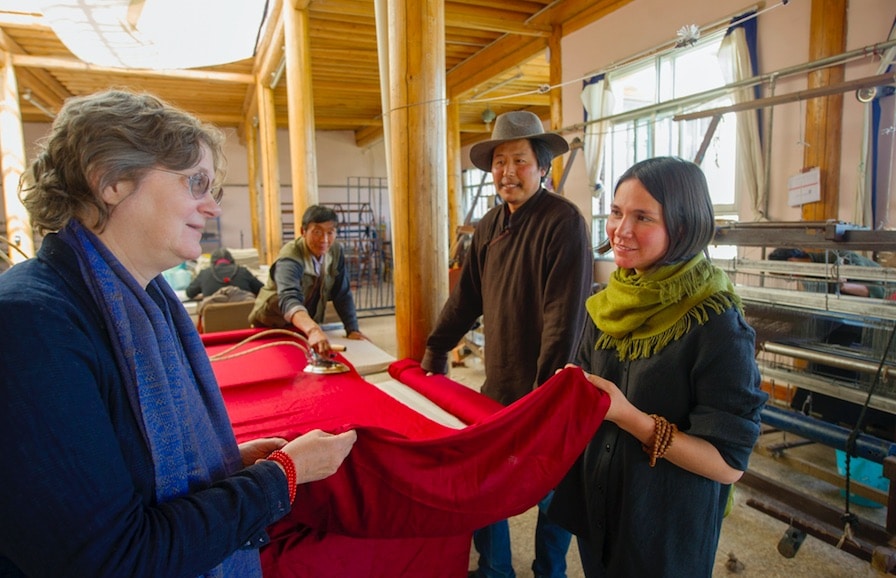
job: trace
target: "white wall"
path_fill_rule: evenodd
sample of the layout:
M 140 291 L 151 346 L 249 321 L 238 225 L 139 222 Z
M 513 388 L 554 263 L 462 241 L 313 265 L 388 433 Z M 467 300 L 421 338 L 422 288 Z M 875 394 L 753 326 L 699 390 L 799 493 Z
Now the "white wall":
M 364 148 L 356 147 L 352 131 L 317 131 L 315 145 L 318 160 L 317 168 L 319 202 L 328 203 L 353 200 L 367 191 L 347 186 L 349 177 L 373 178 L 386 178 L 385 150 L 383 142 Z M 227 129 L 228 138 L 225 150 L 228 161 L 228 169 L 225 187 L 225 196 L 222 202 L 222 243 L 229 247 L 251 246 L 251 229 L 248 194 L 247 149 L 240 143 L 235 129 Z M 278 156 L 282 201 L 288 204 L 292 202 L 289 139 L 287 130 L 278 130 Z M 390 223 L 388 198 L 384 196 L 385 204 L 374 208 L 378 222 Z
M 361 149 L 355 145 L 353 132 L 347 131 L 317 131 L 316 142 L 318 181 L 320 202 L 337 202 L 346 200 L 346 196 L 358 194 L 356 190 L 348 191 L 346 187 L 348 177 L 386 177 L 385 148 L 382 142 Z M 248 189 L 248 169 L 247 150 L 240 141 L 235 128 L 226 128 L 225 155 L 227 159 L 227 173 L 224 186 L 225 192 L 222 202 L 221 231 L 222 244 L 232 248 L 247 248 L 252 246 L 250 213 Z M 280 165 L 281 197 L 286 202 L 291 202 L 291 176 L 289 168 L 289 151 L 288 132 L 281 129 L 278 133 L 278 156 Z M 49 124 L 26 123 L 24 127 L 24 137 L 29 164 L 33 158 L 39 142 L 49 130 Z M 376 208 L 378 222 L 390 223 L 388 197 L 384 205 Z

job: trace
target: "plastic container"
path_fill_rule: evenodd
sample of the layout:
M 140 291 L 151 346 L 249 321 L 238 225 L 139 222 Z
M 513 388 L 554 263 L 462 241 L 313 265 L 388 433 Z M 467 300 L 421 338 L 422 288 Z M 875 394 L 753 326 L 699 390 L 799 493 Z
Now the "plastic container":
M 887 493 L 889 489 L 889 480 L 883 476 L 883 465 L 860 457 L 850 457 L 850 480 L 878 489 Z M 872 508 L 880 508 L 884 505 L 852 493 L 850 497 L 851 503 Z M 846 476 L 846 452 L 842 450 L 835 450 L 838 472 L 842 476 Z M 841 496 L 846 496 L 846 489 L 840 489 Z

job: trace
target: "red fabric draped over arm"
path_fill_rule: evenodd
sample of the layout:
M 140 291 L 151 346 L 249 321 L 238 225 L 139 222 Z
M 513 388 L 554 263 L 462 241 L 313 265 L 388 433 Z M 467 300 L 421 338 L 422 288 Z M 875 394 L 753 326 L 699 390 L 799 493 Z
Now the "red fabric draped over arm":
M 578 369 L 563 370 L 523 399 L 506 407 L 446 377 L 425 375 L 414 360 L 401 360 L 390 366 L 390 375 L 470 425 L 460 430 L 435 422 L 364 380 L 356 371 L 334 375 L 304 374 L 305 356 L 299 348 L 275 344 L 284 336 L 271 336 L 252 343 L 253 352 L 213 363 L 238 442 L 264 436 L 292 437 L 315 428 L 335 433 L 353 428 L 358 431 L 358 442 L 338 472 L 325 480 L 301 485 L 291 513 L 268 529 L 274 542 L 261 552 L 266 575 L 324 578 L 350 575 L 357 570 L 373 577 L 395 576 L 397 567 L 413 574 L 441 563 L 444 572 L 432 576 L 463 576 L 471 531 L 529 509 L 555 486 L 577 458 L 604 419 L 610 399 L 587 381 Z M 210 356 L 257 331 L 251 330 L 221 338 L 212 334 L 203 337 Z
M 320 530 L 350 535 L 389 538 L 451 535 L 468 532 L 527 510 L 545 496 L 563 477 L 600 425 L 609 405 L 609 398 L 588 382 L 579 369 L 566 369 L 519 401 L 488 416 L 465 429 L 436 438 L 421 440 L 406 439 L 380 428 L 362 428 L 353 451 L 338 472 L 325 480 L 301 486 L 293 512 L 287 517 L 292 521 Z

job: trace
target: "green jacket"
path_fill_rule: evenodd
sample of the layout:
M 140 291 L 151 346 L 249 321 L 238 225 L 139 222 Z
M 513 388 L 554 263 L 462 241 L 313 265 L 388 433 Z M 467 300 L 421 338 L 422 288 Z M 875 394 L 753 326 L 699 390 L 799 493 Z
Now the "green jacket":
M 306 246 L 303 238 L 299 237 L 283 247 L 271 267 L 268 280 L 259 292 L 249 319 L 254 326 L 285 327 L 290 325 L 284 317 L 284 313 L 300 308 L 306 310 L 317 323 L 323 323 L 328 301 L 332 301 L 347 333 L 358 330 L 357 316 L 346 270 L 344 254 L 341 244 L 335 242 L 324 256 L 320 276 L 315 270 L 313 256 Z

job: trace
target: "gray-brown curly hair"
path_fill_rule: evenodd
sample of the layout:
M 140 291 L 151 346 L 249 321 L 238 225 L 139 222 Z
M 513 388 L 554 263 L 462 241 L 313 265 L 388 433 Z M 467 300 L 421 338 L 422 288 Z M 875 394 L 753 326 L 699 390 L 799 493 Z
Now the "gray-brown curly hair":
M 214 170 L 213 185 L 217 186 L 223 181 L 226 164 L 223 149 L 225 138 L 220 130 L 165 102 L 155 96 L 119 90 L 109 91 L 68 99 L 54 121 L 49 135 L 41 141 L 41 148 L 19 187 L 19 196 L 39 232 L 56 231 L 62 228 L 73 218 L 80 220 L 93 216 L 96 221 L 85 226 L 102 230 L 108 221 L 112 208 L 103 201 L 100 193 L 105 187 L 120 181 L 133 181 L 137 184 L 152 167 L 182 170 L 196 165 L 201 157 L 203 143 L 210 148 Z

